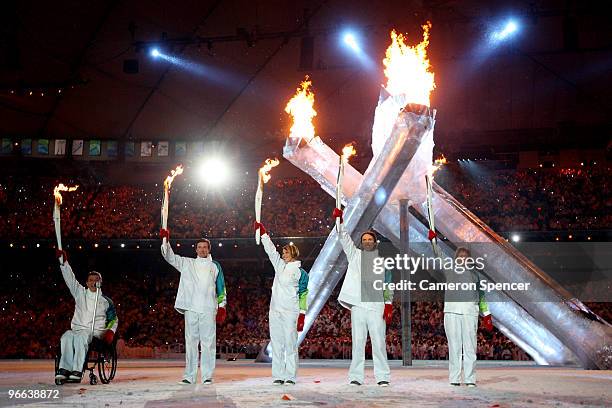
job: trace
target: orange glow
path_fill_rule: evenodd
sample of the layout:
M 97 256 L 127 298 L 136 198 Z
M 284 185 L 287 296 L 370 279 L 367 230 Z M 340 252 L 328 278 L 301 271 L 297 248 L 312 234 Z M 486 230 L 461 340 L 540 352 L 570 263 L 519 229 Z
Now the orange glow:
M 305 79 L 301 84 L 300 88 L 297 88 L 296 95 L 286 104 L 285 111 L 293 117 L 293 123 L 291 127 L 289 137 L 301 139 L 302 138 L 309 142 L 315 137 L 315 130 L 312 120 L 318 114 L 314 109 L 314 95 L 310 88 L 312 84 L 307 75 Z
M 57 205 L 61 205 L 62 203 L 62 196 L 60 192 L 63 191 L 71 192 L 77 190 L 79 186 L 78 185 L 72 186 L 66 186 L 62 183 L 60 183 L 60 184 L 54 187 L 54 195 Z
M 415 46 L 409 46 L 405 44 L 406 39 L 403 34 L 399 34 L 394 30 L 390 33 L 392 41 L 391 45 L 386 49 L 386 57 L 382 60 L 385 67 L 384 72 L 387 79 L 386 90 L 392 95 L 406 94 L 406 102 L 419 104 L 430 106 L 430 94 L 435 87 L 434 74 L 431 70 L 431 66 L 427 56 L 427 47 L 429 43 L 429 31 L 432 23 L 428 22 L 423 27 L 423 40 Z
M 259 173 L 263 183 L 267 183 L 270 180 L 271 176 L 269 173 L 271 169 L 279 165 L 279 163 L 280 163 L 278 159 L 266 159 L 266 160 L 263 166 L 259 169 Z
M 343 147 L 342 152 L 342 159 L 344 163 L 348 163 L 349 158 L 357 153 L 355 149 L 352 144 L 348 144 Z
M 182 165 L 178 165 L 175 169 L 171 170 L 171 172 L 169 176 L 167 176 L 164 182 L 164 187 L 168 189 L 170 189 L 172 183 L 175 177 L 183 173 L 183 169 L 184 170 Z
M 430 175 L 433 176 L 433 174 L 437 171 L 444 165 L 448 163 L 447 159 L 446 158 L 442 153 L 439 158 L 435 159 L 433 165 L 431 165 L 430 171 Z

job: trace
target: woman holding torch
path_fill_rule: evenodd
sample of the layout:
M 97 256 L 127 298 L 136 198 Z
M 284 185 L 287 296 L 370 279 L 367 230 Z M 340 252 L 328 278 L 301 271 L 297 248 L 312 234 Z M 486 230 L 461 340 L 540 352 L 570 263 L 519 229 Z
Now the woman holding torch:
M 272 373 L 274 385 L 294 385 L 296 381 L 299 356 L 297 339 L 298 333 L 303 330 L 305 315 L 307 308 L 308 284 L 308 275 L 301 265 L 298 247 L 292 244 L 283 246 L 281 255 L 277 252 L 276 248 L 263 225 L 255 220 L 254 227 L 260 233 L 261 241 L 275 272 L 270 303 L 269 320 L 270 335 L 272 351 Z

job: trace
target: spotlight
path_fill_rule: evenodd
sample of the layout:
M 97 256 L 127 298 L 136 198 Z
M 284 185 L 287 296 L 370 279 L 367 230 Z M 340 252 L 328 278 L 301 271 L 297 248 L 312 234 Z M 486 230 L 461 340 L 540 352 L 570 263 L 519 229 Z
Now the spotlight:
M 218 158 L 211 158 L 202 162 L 198 170 L 199 175 L 204 182 L 210 185 L 219 185 L 223 183 L 227 180 L 229 175 L 229 171 L 227 166 L 225 162 Z
M 516 234 L 513 234 L 511 237 L 512 241 L 515 242 L 519 242 L 520 240 L 520 235 Z
M 151 49 L 150 54 L 153 58 L 156 58 L 160 56 L 161 54 L 158 48 L 157 49 L 156 47 Z
M 518 31 L 518 24 L 513 20 L 509 20 L 506 24 L 502 29 L 497 31 L 492 34 L 492 39 L 499 42 L 504 41 Z
M 344 43 L 352 49 L 353 51 L 358 52 L 360 51 L 360 48 L 357 42 L 357 40 L 354 34 L 349 32 L 344 34 L 343 39 Z

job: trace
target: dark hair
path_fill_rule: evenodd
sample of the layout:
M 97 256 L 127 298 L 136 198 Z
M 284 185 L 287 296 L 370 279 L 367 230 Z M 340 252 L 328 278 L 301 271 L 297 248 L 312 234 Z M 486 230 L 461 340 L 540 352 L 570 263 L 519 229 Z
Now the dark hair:
M 455 252 L 455 258 L 457 258 L 458 257 L 460 253 L 464 253 L 468 258 L 469 256 L 470 258 L 471 254 L 470 250 L 466 247 L 457 247 L 456 251 Z
M 201 238 L 197 240 L 195 245 L 197 249 L 197 247 L 199 243 L 204 242 L 208 244 L 208 248 L 210 252 L 211 248 L 211 244 L 210 240 L 209 240 L 205 238 Z
M 369 235 L 373 237 L 374 241 L 378 241 L 378 238 L 376 233 L 372 230 L 368 230 L 364 232 L 363 232 L 360 237 L 360 241 L 362 240 L 364 235 Z

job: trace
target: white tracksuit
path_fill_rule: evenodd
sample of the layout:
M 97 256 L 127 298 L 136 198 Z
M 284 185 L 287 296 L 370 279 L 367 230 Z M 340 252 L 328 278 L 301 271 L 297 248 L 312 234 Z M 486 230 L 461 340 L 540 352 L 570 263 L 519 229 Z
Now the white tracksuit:
M 272 375 L 274 380 L 291 381 L 296 382 L 297 370 L 299 358 L 297 339 L 297 320 L 300 313 L 306 313 L 307 309 L 308 283 L 308 274 L 301 267 L 301 261 L 285 262 L 278 253 L 268 234 L 264 234 L 261 238 L 264 248 L 274 268 L 275 274 L 272 289 L 269 316 L 269 323 L 272 352 Z
M 484 317 L 490 314 L 483 293 L 478 291 L 468 292 L 463 291 L 460 295 L 455 294 L 445 293 L 444 314 L 444 326 L 448 342 L 449 362 L 449 383 L 461 383 L 462 355 L 463 360 L 464 383 L 476 383 L 475 369 L 477 346 L 477 332 L 479 311 Z M 457 274 L 452 271 L 445 271 L 447 282 L 477 282 L 478 278 L 473 271 L 466 271 L 461 274 Z
M 93 336 L 100 338 L 108 328 L 116 333 L 118 325 L 118 319 L 113 302 L 99 290 L 97 304 L 95 308 L 96 293 L 79 284 L 68 261 L 59 266 L 65 282 L 71 294 L 75 300 L 75 311 L 71 323 L 71 330 L 66 331 L 61 338 L 61 355 L 59 367 L 71 371 L 82 372 L 89 344 L 92 339 L 91 326 L 94 310 L 96 309 Z
M 391 304 L 393 293 L 386 290 L 380 293 L 380 301 L 363 302 L 361 290 L 362 280 L 361 268 L 362 250 L 357 248 L 348 234 L 341 227 L 340 232 L 340 241 L 348 260 L 348 267 L 338 299 L 341 305 L 351 311 L 352 347 L 352 359 L 349 371 L 349 381 L 357 381 L 364 384 L 365 348 L 369 332 L 371 342 L 375 376 L 376 382 L 385 381 L 390 381 L 390 370 L 387 359 L 386 342 L 386 324 L 383 318 L 385 303 Z M 385 273 L 385 281 L 389 281 L 389 275 Z M 372 251 L 373 256 L 377 256 L 377 251 Z
M 169 243 L 166 241 L 161 247 L 161 252 L 164 259 L 181 273 L 175 304 L 175 308 L 179 313 L 184 314 L 185 324 L 185 336 L 186 366 L 183 378 L 195 384 L 197 377 L 198 351 L 198 344 L 200 345 L 201 353 L 200 367 L 201 371 L 201 381 L 212 379 L 216 360 L 216 316 L 218 307 L 226 307 L 226 292 L 223 271 L 218 261 L 213 261 L 211 256 L 194 258 L 178 256 L 174 253 Z

